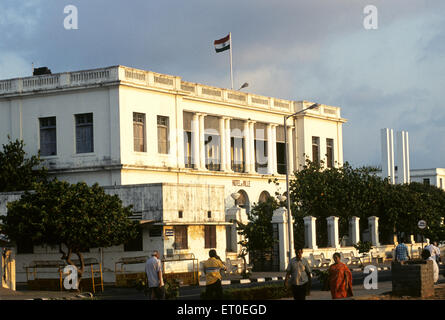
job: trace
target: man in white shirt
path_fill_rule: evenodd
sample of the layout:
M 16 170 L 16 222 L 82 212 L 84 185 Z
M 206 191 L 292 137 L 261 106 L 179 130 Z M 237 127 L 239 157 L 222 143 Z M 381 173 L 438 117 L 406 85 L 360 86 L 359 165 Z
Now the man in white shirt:
M 424 248 L 428 250 L 429 250 L 431 255 L 431 259 L 434 259 L 438 265 L 440 261 L 440 250 L 437 245 L 437 242 L 435 241 L 429 244 L 429 245 Z
M 303 252 L 302 248 L 295 248 L 296 257 L 292 258 L 286 270 L 286 275 L 284 283 L 285 287 L 288 287 L 288 281 L 290 277 L 290 283 L 292 290 L 293 295 L 295 300 L 306 300 L 306 295 L 310 292 L 311 282 L 311 273 L 312 271 L 308 263 L 307 259 L 302 257 Z
M 165 299 L 165 295 L 164 284 L 162 274 L 162 270 L 161 261 L 159 260 L 160 256 L 159 252 L 156 250 L 154 250 L 151 258 L 147 259 L 145 269 L 147 276 L 149 291 L 149 300 L 161 300 Z

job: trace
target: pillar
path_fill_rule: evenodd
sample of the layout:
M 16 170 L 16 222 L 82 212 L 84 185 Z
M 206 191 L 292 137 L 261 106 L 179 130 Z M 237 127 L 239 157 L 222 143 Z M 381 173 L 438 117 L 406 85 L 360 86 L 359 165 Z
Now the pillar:
M 205 131 L 204 122 L 205 114 L 199 114 L 199 162 L 201 171 L 206 169 L 205 164 Z
M 287 209 L 283 207 L 280 207 L 273 212 L 272 223 L 278 224 L 279 249 L 280 271 L 285 271 L 287 266 L 289 263 L 289 249 L 293 250 L 294 246 L 293 243 L 293 239 L 291 239 L 291 243 L 289 244 L 288 224 Z
M 195 169 L 199 169 L 200 167 L 200 140 L 199 131 L 200 133 L 199 126 L 199 115 L 200 114 L 196 113 L 193 115 L 192 122 L 192 151 L 193 157 L 192 161 Z
M 353 216 L 350 220 L 351 232 L 350 236 L 352 245 L 357 244 L 360 240 L 360 231 L 359 224 L 360 218 Z
M 415 244 L 415 240 L 414 235 L 410 235 L 409 238 L 409 243 L 411 244 Z
M 15 254 L 13 250 L 9 248 L 0 247 L 1 260 L 0 271 L 0 288 L 4 288 L 9 289 L 15 291 L 16 289 L 16 265 Z
M 316 244 L 316 218 L 312 216 L 307 216 L 303 218 L 305 227 L 305 237 L 306 247 L 310 249 L 316 249 L 318 248 Z
M 371 242 L 373 246 L 380 246 L 379 239 L 378 226 L 378 222 L 379 218 L 375 216 L 370 216 L 372 217 L 368 217 L 369 230 L 371 239 Z
M 267 127 L 267 139 L 268 137 L 267 144 L 267 151 L 268 157 L 267 170 L 267 174 L 271 175 L 272 173 L 273 175 L 273 148 L 272 143 L 273 145 L 272 134 L 272 128 L 273 128 L 271 124 L 268 124 Z
M 287 133 L 288 153 L 288 157 L 287 161 L 288 165 L 288 170 L 289 174 L 293 174 L 294 170 L 294 162 L 293 139 L 293 127 L 287 127 Z
M 272 152 L 271 156 L 272 162 L 272 174 L 277 174 L 277 160 L 276 141 L 276 131 L 277 125 L 272 125 Z
M 395 183 L 394 160 L 394 147 L 393 130 L 387 128 L 381 129 L 382 163 L 382 179 L 388 178 L 391 184 Z
M 220 171 L 225 171 L 226 167 L 226 158 L 227 154 L 226 149 L 226 141 L 225 137 L 226 133 L 225 126 L 225 119 L 220 117 L 219 121 L 219 125 L 220 143 Z
M 402 131 L 397 133 L 396 137 L 397 139 L 396 151 L 397 149 L 396 158 L 396 163 L 398 168 L 397 173 L 397 183 L 402 184 L 409 183 L 410 181 L 409 155 L 409 149 L 408 132 Z
M 250 122 L 246 121 L 244 123 L 244 133 L 243 131 L 244 137 L 244 143 L 245 163 L 245 172 L 249 172 L 250 170 L 251 155 L 250 148 L 250 132 L 249 123 Z
M 225 137 L 225 141 L 226 149 L 225 147 L 226 155 L 226 164 L 225 171 L 230 172 L 232 171 L 231 164 L 231 135 L 230 118 L 224 118 L 225 122 L 225 128 L 226 132 Z
M 248 172 L 250 173 L 254 173 L 256 172 L 255 167 L 256 156 L 255 153 L 255 133 L 254 126 L 255 122 L 253 121 L 249 121 L 249 125 L 250 147 L 250 158 L 251 162 L 250 163 Z
M 332 247 L 333 248 L 340 248 L 339 239 L 338 222 L 339 218 L 334 216 L 331 216 L 327 218 L 328 236 L 328 246 Z
M 247 225 L 248 221 L 248 218 L 246 213 L 246 209 L 240 207 L 236 205 L 226 211 L 226 221 L 233 224 L 229 227 L 230 237 L 230 247 L 226 249 L 228 249 L 228 251 L 240 253 L 242 247 L 239 243 L 244 237 L 238 234 L 237 227 L 237 221 Z M 246 261 L 249 262 L 247 254 Z

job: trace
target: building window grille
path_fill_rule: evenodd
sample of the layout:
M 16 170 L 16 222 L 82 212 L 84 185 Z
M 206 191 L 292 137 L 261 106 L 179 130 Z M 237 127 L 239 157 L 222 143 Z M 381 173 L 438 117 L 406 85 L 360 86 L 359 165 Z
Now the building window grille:
M 79 114 L 75 115 L 76 127 L 76 153 L 89 153 L 94 152 L 93 126 L 93 113 L 88 113 L 86 114 Z
M 134 151 L 137 152 L 146 152 L 146 127 L 145 129 L 146 118 L 145 114 L 141 113 L 133 113 L 133 124 L 134 146 Z
M 40 152 L 41 156 L 51 156 L 57 154 L 57 147 L 56 124 L 56 117 L 49 117 L 45 118 L 39 118 L 40 128 Z
M 163 154 L 168 154 L 169 152 L 169 141 L 168 137 L 169 133 L 169 118 L 164 116 L 159 116 L 157 117 L 158 139 L 158 153 Z

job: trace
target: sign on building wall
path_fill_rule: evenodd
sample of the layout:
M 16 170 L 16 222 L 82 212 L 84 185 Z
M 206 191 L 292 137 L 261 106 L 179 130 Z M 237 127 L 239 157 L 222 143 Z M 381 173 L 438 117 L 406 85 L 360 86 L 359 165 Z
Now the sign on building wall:
M 174 236 L 174 229 L 165 229 L 165 236 Z
M 233 180 L 232 180 L 232 184 L 233 186 L 237 186 L 250 187 L 250 181 Z

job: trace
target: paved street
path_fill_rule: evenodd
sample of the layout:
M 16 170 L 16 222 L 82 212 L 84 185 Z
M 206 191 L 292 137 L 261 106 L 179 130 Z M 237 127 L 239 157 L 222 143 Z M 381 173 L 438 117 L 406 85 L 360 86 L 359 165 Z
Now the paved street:
M 85 299 L 87 295 L 80 296 L 76 293 L 52 291 L 31 291 L 27 289 L 25 284 L 19 284 L 16 292 L 8 292 L 6 289 L 0 290 L 0 300 L 15 300 L 38 299 Z M 391 270 L 383 270 L 378 273 L 378 290 L 366 290 L 363 285 L 363 280 L 366 275 L 361 272 L 353 271 L 353 287 L 354 297 L 362 297 L 370 295 L 378 295 L 392 290 L 391 277 Z M 105 285 L 105 289 L 103 293 L 98 292 L 94 296 L 95 299 L 102 300 L 145 300 L 147 299 L 143 291 L 139 291 L 134 288 L 118 288 L 111 285 Z M 263 282 L 239 283 L 233 284 L 235 281 L 239 281 L 241 277 L 237 275 L 225 276 L 225 280 L 231 280 L 232 284 L 222 286 L 224 289 L 233 288 L 242 288 L 260 286 L 267 284 L 276 284 L 283 285 L 283 280 L 267 281 Z M 200 293 L 205 290 L 205 286 L 184 286 L 180 288 L 180 300 L 200 300 Z M 322 291 L 319 281 L 315 279 L 313 282 L 311 294 L 307 300 L 331 300 L 330 291 Z M 260 278 L 283 277 L 285 272 L 254 272 L 251 277 L 256 279 Z M 442 265 L 439 283 L 445 284 L 445 279 L 443 275 L 445 266 Z M 284 300 L 291 300 L 291 298 L 285 298 Z

